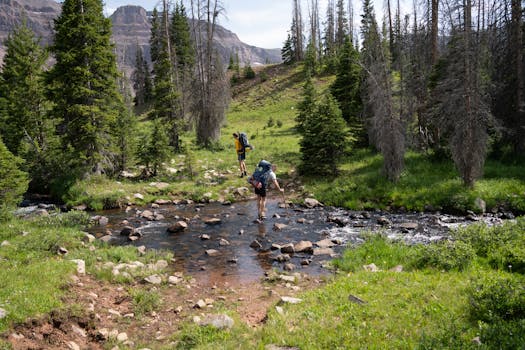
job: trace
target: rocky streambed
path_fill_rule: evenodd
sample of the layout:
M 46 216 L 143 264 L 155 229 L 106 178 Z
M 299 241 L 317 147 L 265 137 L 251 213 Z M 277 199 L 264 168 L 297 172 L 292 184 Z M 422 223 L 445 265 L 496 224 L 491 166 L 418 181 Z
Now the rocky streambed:
M 304 205 L 280 204 L 277 199 L 269 199 L 267 204 L 268 210 L 268 219 L 261 221 L 254 220 L 256 215 L 255 201 L 245 201 L 232 204 L 211 203 L 203 204 L 187 201 L 180 203 L 162 201 L 143 208 L 129 207 L 125 210 L 116 210 L 94 213 L 93 219 L 97 224 L 90 229 L 90 233 L 101 239 L 117 245 L 133 245 L 141 249 L 163 249 L 174 253 L 173 267 L 177 270 L 213 284 L 234 279 L 238 282 L 246 282 L 258 279 L 271 269 L 297 271 L 311 275 L 327 273 L 326 262 L 339 255 L 348 244 L 358 244 L 364 241 L 364 234 L 371 232 L 384 234 L 391 239 L 403 241 L 409 244 L 426 244 L 445 239 L 453 228 L 478 222 L 484 222 L 489 225 L 501 224 L 506 217 L 494 214 L 455 216 L 438 213 L 399 213 L 350 211 L 337 208 L 323 206 L 315 200 L 306 200 Z

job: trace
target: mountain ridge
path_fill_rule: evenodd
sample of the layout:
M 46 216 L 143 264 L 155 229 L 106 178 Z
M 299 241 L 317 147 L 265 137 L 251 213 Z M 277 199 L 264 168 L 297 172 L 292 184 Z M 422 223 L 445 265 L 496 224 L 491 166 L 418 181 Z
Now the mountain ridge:
M 134 68 L 135 64 L 137 45 L 140 46 L 147 60 L 149 61 L 149 39 L 151 26 L 150 17 L 150 12 L 138 5 L 127 5 L 118 7 L 109 18 L 112 22 L 112 40 L 115 45 L 118 68 L 129 77 Z M 53 38 L 53 21 L 60 14 L 61 4 L 53 0 L 0 0 L 0 63 L 5 55 L 5 41 L 11 31 L 25 19 L 27 24 L 41 40 L 42 45 L 49 45 Z M 280 49 L 266 49 L 247 44 L 239 40 L 238 35 L 223 27 L 218 24 L 214 44 L 222 59 L 224 64 L 228 63 L 230 56 L 237 53 L 241 65 L 248 63 L 252 65 L 281 62 Z

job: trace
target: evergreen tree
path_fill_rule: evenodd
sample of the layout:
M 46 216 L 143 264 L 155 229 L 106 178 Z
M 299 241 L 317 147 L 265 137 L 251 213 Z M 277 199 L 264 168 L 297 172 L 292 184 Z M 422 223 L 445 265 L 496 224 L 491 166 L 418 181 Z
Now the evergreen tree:
M 179 151 L 180 147 L 180 134 L 182 127 L 183 120 L 179 102 L 180 94 L 178 91 L 178 80 L 175 51 L 172 46 L 172 40 L 169 31 L 169 27 L 167 9 L 166 3 L 159 25 L 159 30 L 150 38 L 153 46 L 155 42 L 156 49 L 155 60 L 153 61 L 154 85 L 154 91 L 153 114 L 154 118 L 161 120 L 167 129 L 171 145 L 175 151 Z
M 290 34 L 288 34 L 287 38 L 284 43 L 283 47 L 281 50 L 281 57 L 283 61 L 284 64 L 291 64 L 295 62 L 295 55 L 293 47 L 292 39 Z
M 362 117 L 361 83 L 362 77 L 362 70 L 359 61 L 359 56 L 348 37 L 347 38 L 340 54 L 339 62 L 336 74 L 336 79 L 330 87 L 330 91 L 338 102 L 343 117 L 349 125 L 351 131 L 358 140 L 363 144 L 366 139 L 366 134 Z
M 45 146 L 46 140 L 53 132 L 53 125 L 47 118 L 47 113 L 50 108 L 50 104 L 45 97 L 43 77 L 43 66 L 48 56 L 46 51 L 41 47 L 33 32 L 24 21 L 22 25 L 16 27 L 9 35 L 6 41 L 6 54 L 4 58 L 0 75 L 0 133 L 4 134 L 4 143 L 13 155 L 20 155 L 22 142 L 35 142 L 40 148 Z
M 91 173 L 99 174 L 111 171 L 115 164 L 115 140 L 112 128 L 121 109 L 122 99 L 118 91 L 117 80 L 118 74 L 114 47 L 111 43 L 111 19 L 104 17 L 102 0 L 65 0 L 62 5 L 62 13 L 55 21 L 54 29 L 55 33 L 54 43 L 51 48 L 56 60 L 55 64 L 49 74 L 50 93 L 56 104 L 53 110 L 54 116 L 62 118 L 61 130 L 63 135 L 64 149 L 72 150 L 71 159 L 76 161 L 79 171 L 84 175 Z
M 147 177 L 152 176 L 157 176 L 160 169 L 161 169 L 162 165 L 169 157 L 169 140 L 162 122 L 161 120 L 154 120 L 152 125 L 151 132 L 143 134 L 140 141 L 137 153 L 139 163 L 145 167 L 143 175 Z
M 9 215 L 9 211 L 15 207 L 21 200 L 24 193 L 26 192 L 28 184 L 28 178 L 26 173 L 20 170 L 20 166 L 23 160 L 11 154 L 0 137 L 0 220 L 6 219 Z
M 170 30 L 171 34 L 172 45 L 175 49 L 177 60 L 177 65 L 179 70 L 191 69 L 195 63 L 195 51 L 192 40 L 191 41 L 190 28 L 185 8 L 182 2 L 176 4 L 172 17 L 172 21 Z
M 336 175 L 338 170 L 338 164 L 344 154 L 346 145 L 346 131 L 345 122 L 334 98 L 328 93 L 322 102 L 316 105 L 312 114 L 306 116 L 303 126 L 302 137 L 300 141 L 301 159 L 300 171 L 305 174 L 308 173 L 318 175 Z
M 132 74 L 131 79 L 133 83 L 133 87 L 135 92 L 135 106 L 139 107 L 143 107 L 149 104 L 152 98 L 152 87 L 151 76 L 149 70 L 149 65 L 144 57 L 143 52 L 141 47 L 137 45 L 136 57 L 135 64 L 135 68 Z
M 303 137 L 306 131 L 305 128 L 306 121 L 308 117 L 314 115 L 315 103 L 317 98 L 317 94 L 311 78 L 311 74 L 307 70 L 306 75 L 305 82 L 303 87 L 302 98 L 297 107 L 298 111 L 298 115 L 296 117 L 296 128 Z
M 5 135 L 6 145 L 12 153 L 24 159 L 23 170 L 29 173 L 31 181 L 30 186 L 31 191 L 43 193 L 49 193 L 50 182 L 57 177 L 60 172 L 60 160 L 58 156 L 59 141 L 55 133 L 56 121 L 50 118 L 51 103 L 46 99 L 43 75 L 43 67 L 48 56 L 46 51 L 42 48 L 32 32 L 24 22 L 11 33 L 6 42 L 6 52 L 0 77 L 0 108 L 1 112 L 0 123 L 0 133 Z
M 243 69 L 243 75 L 245 79 L 254 79 L 256 75 L 255 72 L 248 61 L 246 63 Z
M 122 77 L 118 80 L 119 86 L 119 90 L 124 100 L 113 127 L 115 131 L 116 141 L 116 159 L 115 172 L 120 173 L 128 168 L 131 163 L 135 147 L 136 147 L 134 137 L 137 127 L 137 119 L 133 111 L 133 101 L 131 92 L 128 87 L 130 86 L 129 82 L 124 78 Z

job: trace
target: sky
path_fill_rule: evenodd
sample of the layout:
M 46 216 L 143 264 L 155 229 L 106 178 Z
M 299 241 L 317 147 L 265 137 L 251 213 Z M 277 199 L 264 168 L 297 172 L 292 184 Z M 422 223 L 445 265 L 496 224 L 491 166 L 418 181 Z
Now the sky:
M 292 0 L 221 0 L 226 12 L 219 19 L 220 25 L 236 34 L 242 42 L 254 46 L 268 49 L 271 48 L 281 48 L 286 38 L 291 25 L 292 17 Z M 118 7 L 126 5 L 138 5 L 150 12 L 156 5 L 160 9 L 162 5 L 162 0 L 105 0 L 105 12 L 109 17 Z M 362 0 L 353 0 L 355 15 L 354 21 L 359 21 L 361 12 L 361 6 Z M 374 8 L 376 15 L 380 15 L 384 11 L 382 10 L 384 0 L 374 0 Z M 319 0 L 319 11 L 321 16 L 325 16 L 327 0 Z M 307 19 L 307 8 L 306 1 L 302 1 L 303 20 Z

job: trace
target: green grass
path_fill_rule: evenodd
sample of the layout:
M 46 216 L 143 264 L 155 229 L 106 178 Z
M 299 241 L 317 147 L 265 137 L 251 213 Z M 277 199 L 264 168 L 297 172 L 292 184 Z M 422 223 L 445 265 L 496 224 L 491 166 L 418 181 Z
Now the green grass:
M 216 347 L 223 349 L 264 349 L 268 344 L 303 349 L 512 349 L 521 349 L 525 338 L 524 302 L 525 298 L 525 277 L 521 274 L 500 270 L 498 266 L 491 267 L 481 246 L 504 246 L 523 240 L 525 219 L 521 218 L 515 223 L 509 223 L 502 227 L 472 226 L 454 233 L 456 247 L 452 249 L 448 243 L 422 247 L 389 242 L 384 236 L 368 236 L 364 244 L 347 249 L 342 257 L 333 262 L 339 272 L 329 283 L 320 288 L 301 293 L 301 304 L 280 305 L 284 312 L 280 313 L 274 308 L 270 309 L 265 324 L 256 329 L 246 329 L 244 325 L 236 325 L 230 332 L 193 327 L 189 324 L 173 335 L 180 348 L 209 349 Z M 376 263 L 380 272 L 366 272 L 362 265 Z M 388 269 L 399 265 L 403 266 L 403 272 L 393 272 Z M 472 340 L 478 336 L 482 344 L 477 346 Z M 480 242 L 473 240 L 478 236 L 484 239 Z
M 422 211 L 429 208 L 453 212 L 480 211 L 475 204 L 477 198 L 484 199 L 488 210 L 501 206 L 519 213 L 525 212 L 525 178 L 523 166 L 507 165 L 493 161 L 487 161 L 487 176 L 477 181 L 473 189 L 464 187 L 451 161 L 433 161 L 423 154 L 408 152 L 405 157 L 406 168 L 397 183 L 391 183 L 382 176 L 382 157 L 367 150 L 357 150 L 348 157 L 341 166 L 341 175 L 334 179 L 326 179 L 312 178 L 306 183 L 323 203 L 357 210 L 366 209 L 393 209 L 404 208 L 410 211 Z
M 172 160 L 165 166 L 175 169 L 176 173 L 165 171 L 155 178 L 135 181 L 122 180 L 118 182 L 101 177 L 80 181 L 71 188 L 66 199 L 71 205 L 84 203 L 93 209 L 119 207 L 131 202 L 138 204 L 148 203 L 158 198 L 186 198 L 199 201 L 204 199 L 206 194 L 211 193 L 211 199 L 234 200 L 231 189 L 247 185 L 246 179 L 237 177 L 239 171 L 232 133 L 238 131 L 246 131 L 251 144 L 255 145 L 255 150 L 248 152 L 246 162 L 248 171 L 254 169 L 259 160 L 266 159 L 278 166 L 277 174 L 284 184 L 299 179 L 305 184 L 304 193 L 311 193 L 323 203 L 355 210 L 372 209 L 396 209 L 403 208 L 410 211 L 419 211 L 431 209 L 461 213 L 468 210 L 481 211 L 475 204 L 477 197 L 485 200 L 488 210 L 499 207 L 519 213 L 525 213 L 525 169 L 524 165 L 508 164 L 489 159 L 485 165 L 485 174 L 472 189 L 464 187 L 451 159 L 437 160 L 432 155 L 410 151 L 405 154 L 405 169 L 397 183 L 390 183 L 382 174 L 382 156 L 367 149 L 352 149 L 340 164 L 340 174 L 334 178 L 318 178 L 313 174 L 298 179 L 297 168 L 300 163 L 299 136 L 295 130 L 296 107 L 301 97 L 303 83 L 301 66 L 283 67 L 275 66 L 269 69 L 279 70 L 279 75 L 266 74 L 269 78 L 235 96 L 228 109 L 226 121 L 221 130 L 221 137 L 212 150 L 196 147 L 194 134 L 188 131 L 181 137 L 185 150 L 184 154 L 173 155 Z M 316 77 L 315 84 L 320 93 L 324 92 L 334 77 Z M 168 187 L 161 190 L 149 184 L 158 181 L 168 182 Z M 133 199 L 135 192 L 144 195 L 144 200 Z
M 53 213 L 48 217 L 39 217 L 28 220 L 16 219 L 0 223 L 0 242 L 9 242 L 0 247 L 0 308 L 7 310 L 7 317 L 0 319 L 0 333 L 16 323 L 22 322 L 31 317 L 37 317 L 63 307 L 74 307 L 74 305 L 62 305 L 62 298 L 67 291 L 67 285 L 70 281 L 69 276 L 75 274 L 76 266 L 71 259 L 85 259 L 87 271 L 103 279 L 104 275 L 96 266 L 100 261 L 125 262 L 139 261 L 146 263 L 164 259 L 169 260 L 170 254 L 160 251 L 151 251 L 140 257 L 135 247 L 114 247 L 95 241 L 96 255 L 83 243 L 84 233 L 80 230 L 89 220 L 88 214 L 81 212 L 71 212 L 66 214 Z M 67 249 L 69 254 L 63 256 L 57 253 L 60 247 Z M 112 280 L 116 279 L 110 274 L 105 279 Z

